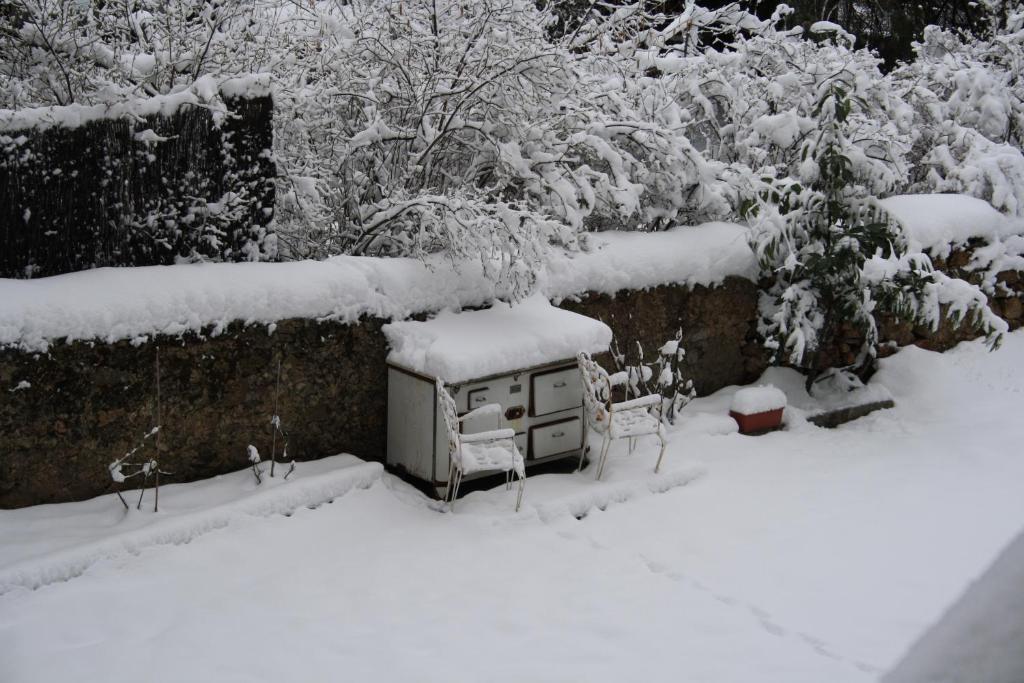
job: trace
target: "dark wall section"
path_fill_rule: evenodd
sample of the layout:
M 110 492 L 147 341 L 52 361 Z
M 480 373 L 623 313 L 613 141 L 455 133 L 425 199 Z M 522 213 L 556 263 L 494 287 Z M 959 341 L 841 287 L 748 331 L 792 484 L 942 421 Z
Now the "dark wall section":
M 220 260 L 248 260 L 266 254 L 268 227 L 273 214 L 275 168 L 271 157 L 273 101 L 268 97 L 223 98 L 226 113 L 186 103 L 169 115 L 152 115 L 137 121 L 127 115 L 91 121 L 75 127 L 59 126 L 0 131 L 0 277 L 39 277 L 103 266 L 159 265 L 173 263 L 177 257 L 202 257 Z
M 353 325 L 296 320 L 279 322 L 271 335 L 265 326 L 233 326 L 215 338 L 161 338 L 145 345 L 87 343 L 55 344 L 49 354 L 28 354 L 8 349 L 0 353 L 0 508 L 89 498 L 112 489 L 106 465 L 129 450 L 155 425 L 155 366 L 157 345 L 160 349 L 162 422 L 160 459 L 162 468 L 175 473 L 164 481 L 190 481 L 246 467 L 246 446 L 251 443 L 268 459 L 271 451 L 270 426 L 279 358 L 282 368 L 278 413 L 289 436 L 289 456 L 302 461 L 347 451 L 374 460 L 383 455 L 386 390 L 385 341 L 379 320 L 367 319 Z M 152 439 L 139 455 L 152 454 Z

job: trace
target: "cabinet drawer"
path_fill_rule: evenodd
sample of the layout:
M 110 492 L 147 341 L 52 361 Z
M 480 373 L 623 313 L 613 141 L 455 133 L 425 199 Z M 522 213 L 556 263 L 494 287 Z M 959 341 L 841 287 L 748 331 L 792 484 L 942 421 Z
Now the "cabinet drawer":
M 495 399 L 495 392 L 491 386 L 483 385 L 474 386 L 467 387 L 464 396 L 466 402 L 464 406 L 459 406 L 460 411 L 468 412 L 488 404 L 501 402 Z
M 575 408 L 582 404 L 582 388 L 578 370 L 576 366 L 569 367 L 533 374 L 531 378 L 531 393 L 530 416 L 539 416 Z
M 582 424 L 579 416 L 538 426 L 531 427 L 529 434 L 529 459 L 539 459 L 576 450 L 582 447 Z

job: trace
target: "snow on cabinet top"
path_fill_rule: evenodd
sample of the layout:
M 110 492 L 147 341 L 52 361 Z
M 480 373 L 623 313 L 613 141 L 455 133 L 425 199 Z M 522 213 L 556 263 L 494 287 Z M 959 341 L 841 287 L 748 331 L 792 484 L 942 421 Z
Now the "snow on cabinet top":
M 270 324 L 290 318 L 333 319 L 351 323 L 366 315 L 399 321 L 417 313 L 483 306 L 497 298 L 508 298 L 508 292 L 497 286 L 478 260 L 454 263 L 440 256 L 421 261 L 415 259 L 340 256 L 321 261 L 302 261 L 278 263 L 220 263 L 124 268 L 103 268 L 31 280 L 0 279 L 0 346 L 15 346 L 27 351 L 45 351 L 54 340 L 144 341 L 149 335 L 209 331 L 216 336 L 231 321 Z M 589 251 L 551 254 L 538 276 L 540 292 L 557 301 L 590 291 L 612 295 L 623 289 L 641 289 L 674 283 L 714 286 L 729 276 L 755 277 L 756 265 L 742 226 L 721 223 L 677 228 L 661 233 L 602 233 L 589 235 Z
M 971 238 L 982 238 L 992 242 L 1020 232 L 1020 227 L 983 200 L 965 195 L 948 194 L 895 195 L 878 201 L 883 209 L 899 221 L 905 227 L 911 250 L 928 250 L 934 257 L 944 258 L 949 255 L 952 245 L 966 244 Z
M 445 311 L 428 321 L 407 321 L 388 324 L 382 328 L 392 348 L 387 361 L 453 384 L 572 358 L 579 352 L 598 353 L 608 349 L 612 336 L 610 328 L 600 321 L 552 306 L 543 296 L 537 295 L 514 305 L 497 302 L 489 309 L 456 313 Z

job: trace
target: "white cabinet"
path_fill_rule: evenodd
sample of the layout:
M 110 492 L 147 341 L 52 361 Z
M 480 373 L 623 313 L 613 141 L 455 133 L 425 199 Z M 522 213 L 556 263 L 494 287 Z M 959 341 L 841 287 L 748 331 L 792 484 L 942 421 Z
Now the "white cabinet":
M 446 485 L 449 467 L 446 426 L 436 403 L 436 380 L 442 378 L 461 415 L 488 404 L 499 404 L 500 415 L 490 414 L 461 423 L 463 434 L 504 428 L 511 429 L 528 467 L 541 461 L 580 457 L 583 441 L 582 388 L 575 355 L 579 352 L 598 353 L 608 350 L 612 332 L 603 322 L 552 306 L 543 296 L 538 295 L 512 305 L 497 302 L 488 309 L 455 312 L 442 311 L 429 320 L 407 320 L 385 324 L 382 329 L 390 347 L 388 358 L 388 412 L 386 461 L 389 467 L 430 483 L 440 494 Z
M 517 445 L 526 460 L 527 467 L 538 462 L 580 457 L 583 441 L 582 389 L 575 359 L 566 359 L 559 362 L 506 374 L 448 385 L 460 414 L 488 404 L 501 405 L 501 418 L 491 415 L 463 422 L 462 430 L 465 434 L 509 427 L 515 431 Z M 389 362 L 388 384 L 387 465 L 429 483 L 440 492 L 447 485 L 448 463 L 447 443 L 443 418 L 436 407 L 435 378 Z

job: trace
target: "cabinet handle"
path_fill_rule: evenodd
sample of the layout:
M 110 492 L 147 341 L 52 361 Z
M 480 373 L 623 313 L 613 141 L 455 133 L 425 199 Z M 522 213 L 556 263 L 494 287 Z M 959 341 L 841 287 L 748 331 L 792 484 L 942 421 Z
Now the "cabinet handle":
M 566 381 L 562 381 L 552 384 L 553 388 L 562 388 L 566 386 Z
M 559 438 L 565 436 L 565 433 L 562 431 L 554 433 L 552 435 L 553 438 Z
M 474 401 L 478 403 L 482 403 L 486 401 L 488 397 L 484 396 L 478 396 L 474 398 Z

